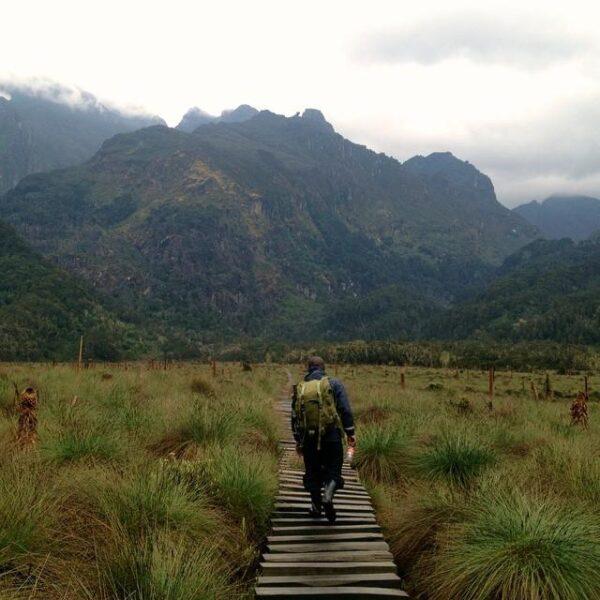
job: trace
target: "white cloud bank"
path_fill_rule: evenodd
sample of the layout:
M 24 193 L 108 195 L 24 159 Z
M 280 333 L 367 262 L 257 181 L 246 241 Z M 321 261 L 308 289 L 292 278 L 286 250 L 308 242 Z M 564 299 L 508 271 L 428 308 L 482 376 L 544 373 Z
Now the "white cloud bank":
M 549 18 L 542 14 L 494 14 L 479 12 L 460 12 L 447 14 L 408 24 L 395 30 L 386 29 L 368 34 L 356 47 L 356 57 L 367 61 L 387 63 L 416 62 L 426 66 L 456 58 L 462 58 L 485 64 L 505 64 L 521 69 L 541 68 L 558 62 L 571 60 L 597 50 L 594 38 L 588 38 L 570 31 L 560 20 Z

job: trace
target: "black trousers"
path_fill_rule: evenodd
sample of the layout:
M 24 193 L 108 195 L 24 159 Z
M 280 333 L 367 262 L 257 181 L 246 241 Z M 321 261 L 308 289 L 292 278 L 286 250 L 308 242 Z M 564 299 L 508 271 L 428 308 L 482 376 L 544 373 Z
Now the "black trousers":
M 305 440 L 303 451 L 303 455 L 305 467 L 305 474 L 303 480 L 306 491 L 312 494 L 319 494 L 322 486 L 334 480 L 338 489 L 343 488 L 344 482 L 342 475 L 342 468 L 344 456 L 343 444 L 341 439 L 327 440 L 322 438 L 320 450 L 316 439 Z

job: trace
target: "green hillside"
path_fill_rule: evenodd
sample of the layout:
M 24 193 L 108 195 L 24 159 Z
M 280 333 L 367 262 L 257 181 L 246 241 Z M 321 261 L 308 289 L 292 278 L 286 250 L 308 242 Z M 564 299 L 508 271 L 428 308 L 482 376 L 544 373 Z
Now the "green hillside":
M 413 316 L 446 304 L 465 286 L 481 280 L 510 253 L 534 238 L 535 230 L 497 202 L 490 180 L 471 166 L 444 152 L 402 163 L 353 143 L 334 132 L 318 110 L 306 110 L 302 116 L 287 118 L 265 111 L 244 122 L 208 124 L 189 133 L 159 126 L 113 137 L 86 165 L 27 178 L 0 201 L 4 217 L 43 254 L 113 298 L 122 309 L 122 316 L 171 335 L 174 331 L 197 344 L 255 336 L 280 339 L 347 338 L 369 329 L 369 312 L 375 312 L 377 335 L 414 335 L 421 325 Z M 381 317 L 380 303 L 394 306 L 395 316 Z
M 552 340 L 571 343 L 600 344 L 600 240 L 575 243 L 567 239 L 557 241 L 535 241 L 508 258 L 489 286 L 470 300 L 455 306 L 445 315 L 437 319 L 430 333 L 435 337 L 450 337 L 461 339 L 472 337 L 488 337 L 498 340 Z
M 85 333 L 85 357 L 110 360 L 140 353 L 144 347 L 134 328 L 119 321 L 98 300 L 90 289 L 59 269 L 49 264 L 33 251 L 20 239 L 12 228 L 0 223 L 0 360 L 76 360 L 80 334 Z

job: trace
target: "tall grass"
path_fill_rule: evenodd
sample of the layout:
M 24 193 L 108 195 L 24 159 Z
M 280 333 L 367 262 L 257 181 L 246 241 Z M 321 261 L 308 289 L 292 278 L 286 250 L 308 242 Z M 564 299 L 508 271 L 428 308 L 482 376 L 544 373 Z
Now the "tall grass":
M 218 505 L 227 508 L 229 512 L 237 518 L 244 521 L 246 525 L 264 532 L 273 506 L 277 488 L 276 465 L 274 457 L 241 449 L 230 447 L 223 450 L 213 449 L 210 459 L 205 465 L 210 492 Z
M 275 369 L 255 368 L 251 373 L 227 366 L 225 375 L 213 378 L 207 366 L 180 365 L 167 371 L 150 370 L 142 365 L 77 372 L 69 366 L 5 365 L 0 394 L 0 597 L 33 600 L 114 600 L 237 599 L 247 596 L 259 548 L 276 491 L 277 432 L 272 397 L 285 378 Z M 39 390 L 39 444 L 29 451 L 20 451 L 14 444 L 15 413 L 10 407 L 12 388 L 5 381 L 16 381 L 20 388 L 32 381 Z
M 440 549 L 436 555 L 429 578 L 430 597 L 434 599 L 460 598 L 466 600 L 475 600 L 481 598 L 571 600 L 597 597 L 600 590 L 600 524 L 597 519 L 573 506 L 565 505 L 550 498 L 531 498 L 517 492 L 478 499 L 466 523 L 447 528 L 440 540 Z
M 497 373 L 496 392 L 491 411 L 488 405 L 486 373 L 464 371 L 460 373 L 429 369 L 407 369 L 406 390 L 399 387 L 399 373 L 395 368 L 354 366 L 340 371 L 355 405 L 358 418 L 358 458 L 363 453 L 359 468 L 363 477 L 376 484 L 374 497 L 385 533 L 411 595 L 433 599 L 500 600 L 592 599 L 599 598 L 600 500 L 600 415 L 598 403 L 589 403 L 590 428 L 586 431 L 571 426 L 568 414 L 570 399 L 582 384 L 579 377 L 553 375 L 554 400 L 535 402 L 521 384 L 533 378 L 541 387 L 544 375 Z M 470 410 L 457 410 L 457 403 L 447 398 L 465 398 Z M 399 430 L 405 432 L 399 448 L 390 433 Z M 433 379 L 442 383 L 442 392 L 426 388 Z M 600 381 L 596 376 L 590 379 L 592 390 L 600 386 Z
M 441 438 L 435 441 L 431 447 L 416 456 L 413 460 L 413 466 L 421 474 L 429 478 L 441 478 L 450 483 L 462 486 L 467 486 L 485 469 L 495 463 L 495 456 L 492 450 L 464 434 L 457 434 L 445 433 Z
M 133 540 L 126 535 L 116 536 L 111 546 L 116 548 L 116 552 L 103 553 L 99 560 L 102 570 L 102 579 L 101 586 L 105 597 L 126 600 L 214 600 L 234 597 L 234 586 L 231 582 L 232 571 L 219 560 L 217 551 L 213 544 L 196 545 L 173 537 L 159 530 L 140 540 Z
M 404 431 L 396 426 L 381 427 L 377 425 L 370 425 L 359 430 L 360 443 L 357 448 L 354 460 L 356 466 L 364 476 L 373 481 L 387 483 L 397 481 L 402 475 L 405 470 L 407 444 Z

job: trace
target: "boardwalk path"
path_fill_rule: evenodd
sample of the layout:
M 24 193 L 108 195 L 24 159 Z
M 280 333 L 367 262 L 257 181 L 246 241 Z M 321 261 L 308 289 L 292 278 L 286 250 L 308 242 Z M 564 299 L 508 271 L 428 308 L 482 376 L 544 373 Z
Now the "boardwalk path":
M 329 525 L 325 519 L 315 520 L 308 516 L 310 500 L 302 485 L 302 471 L 294 464 L 295 446 L 290 429 L 290 394 L 286 392 L 276 403 L 281 422 L 283 455 L 279 472 L 279 492 L 272 520 L 272 531 L 267 540 L 267 551 L 262 555 L 261 570 L 256 589 L 256 597 L 274 599 L 304 598 L 328 600 L 408 597 L 401 587 L 394 562 L 376 520 L 369 496 L 353 470 L 344 465 L 345 488 L 337 493 L 335 503 L 338 517 L 335 525 Z

